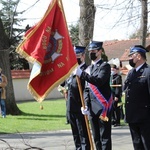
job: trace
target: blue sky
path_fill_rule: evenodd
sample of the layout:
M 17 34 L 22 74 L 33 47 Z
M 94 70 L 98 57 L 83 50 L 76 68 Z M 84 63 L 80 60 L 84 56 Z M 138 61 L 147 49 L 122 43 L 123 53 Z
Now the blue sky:
M 116 0 L 105 0 L 107 1 L 99 0 L 95 0 L 95 4 L 97 8 L 95 17 L 95 21 L 94 34 L 93 40 L 101 40 L 101 41 L 117 39 L 121 40 L 124 39 L 128 39 L 129 35 L 130 35 L 135 32 L 134 31 L 138 29 L 139 27 L 140 22 L 135 23 L 134 21 L 132 22 L 128 21 L 125 23 L 120 24 L 122 25 L 118 25 L 120 18 L 124 20 L 130 17 L 129 14 L 134 15 L 132 13 L 130 14 L 129 12 L 121 11 L 118 9 L 123 7 L 120 2 L 123 0 L 120 0 L 117 4 L 116 2 L 115 4 Z M 51 0 L 40 0 L 35 6 L 31 8 L 22 15 L 21 16 L 22 18 L 26 18 L 27 20 L 22 23 L 25 27 L 28 22 L 31 26 L 38 22 L 44 14 Z M 80 0 L 62 0 L 68 25 L 76 23 L 78 21 L 80 12 L 79 1 Z M 19 7 L 18 5 L 18 10 L 23 10 L 28 8 L 34 4 L 37 0 L 27 1 L 29 0 L 21 0 Z M 136 0 L 134 5 L 133 6 L 139 5 L 140 4 Z M 106 8 L 111 8 L 112 6 L 113 8 L 111 11 Z M 121 18 L 122 16 L 125 18 Z

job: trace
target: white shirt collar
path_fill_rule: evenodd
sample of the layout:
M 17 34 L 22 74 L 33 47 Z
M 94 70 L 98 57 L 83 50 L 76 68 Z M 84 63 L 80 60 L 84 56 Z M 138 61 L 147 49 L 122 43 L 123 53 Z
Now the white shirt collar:
M 92 61 L 91 64 L 94 65 L 99 61 L 101 60 L 101 58 L 96 61 Z
M 86 63 L 84 62 L 80 64 L 79 66 L 81 69 L 81 65 L 82 66 Z
M 142 64 L 136 68 L 136 72 L 137 71 L 142 67 L 144 63 Z

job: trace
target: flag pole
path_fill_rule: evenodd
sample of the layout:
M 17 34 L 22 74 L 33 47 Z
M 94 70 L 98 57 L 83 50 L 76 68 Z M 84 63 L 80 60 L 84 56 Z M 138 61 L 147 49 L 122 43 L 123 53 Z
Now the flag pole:
M 86 126 L 87 130 L 90 143 L 91 147 L 91 150 L 94 150 L 93 141 L 92 143 L 92 138 L 91 134 L 88 120 L 88 116 L 86 115 L 84 115 L 85 120 L 86 124 Z M 82 106 L 84 109 L 85 107 L 85 105 L 83 95 L 81 84 L 80 79 L 77 75 L 76 77 L 77 81 L 80 95 Z

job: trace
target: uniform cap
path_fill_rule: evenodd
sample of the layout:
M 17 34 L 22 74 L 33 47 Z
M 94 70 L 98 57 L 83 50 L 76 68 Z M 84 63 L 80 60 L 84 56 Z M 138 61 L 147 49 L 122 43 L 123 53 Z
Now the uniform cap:
M 98 50 L 102 48 L 103 42 L 97 41 L 93 41 L 89 44 L 88 51 L 94 50 Z
M 129 56 L 137 52 L 144 53 L 144 54 L 148 51 L 143 47 L 133 46 L 135 47 L 131 47 L 130 50 Z
M 74 48 L 76 54 L 80 54 L 84 53 L 86 47 L 82 46 L 75 46 L 75 50 Z

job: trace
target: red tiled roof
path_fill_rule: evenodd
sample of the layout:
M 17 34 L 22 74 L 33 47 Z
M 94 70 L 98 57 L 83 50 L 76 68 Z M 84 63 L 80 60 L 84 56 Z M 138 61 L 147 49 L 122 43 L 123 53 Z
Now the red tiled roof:
M 25 78 L 23 79 L 28 78 L 29 78 L 30 74 L 30 70 L 11 70 L 11 74 L 13 79 L 18 79 Z
M 109 41 L 105 41 L 103 45 L 103 46 L 105 50 L 106 55 L 107 55 L 109 60 L 112 58 L 118 58 L 120 59 L 126 50 L 135 45 L 137 45 L 141 42 L 140 41 L 139 39 L 131 39 L 129 40 L 125 40 L 117 41 L 119 40 Z M 150 45 L 150 38 L 147 38 L 146 42 L 146 46 Z
M 128 54 L 129 56 L 130 50 L 128 49 L 126 49 L 123 54 L 120 58 L 120 61 L 128 61 L 129 59 Z
M 135 45 L 139 45 L 140 41 L 139 39 L 132 39 L 128 40 L 124 40 L 118 41 L 119 40 L 109 41 L 105 41 L 103 45 L 105 52 L 108 57 L 108 61 L 109 60 L 113 58 L 119 58 L 121 62 L 122 61 L 123 62 L 124 61 L 128 61 L 129 58 L 128 57 L 130 47 L 134 46 Z M 120 67 L 122 74 L 127 75 L 128 71 L 129 71 L 127 67 L 126 69 L 125 66 L 121 66 L 123 67 L 121 69 Z M 150 38 L 147 38 L 146 43 L 146 47 L 150 52 Z

